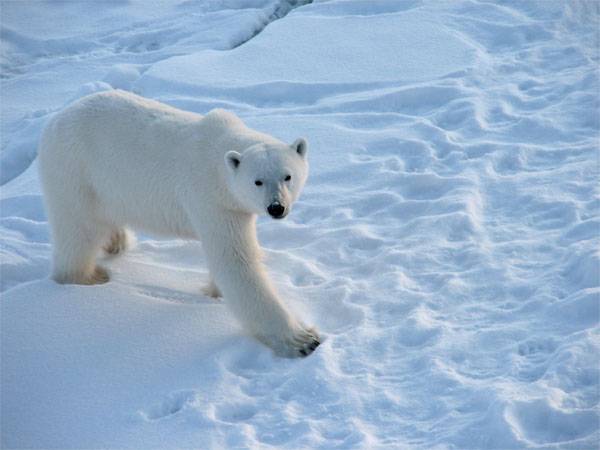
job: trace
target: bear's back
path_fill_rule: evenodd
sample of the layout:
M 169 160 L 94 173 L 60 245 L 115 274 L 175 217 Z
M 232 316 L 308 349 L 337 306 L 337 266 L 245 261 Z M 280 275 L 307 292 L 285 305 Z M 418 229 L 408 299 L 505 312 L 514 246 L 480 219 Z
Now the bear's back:
M 185 122 L 192 122 L 201 120 L 203 116 L 195 113 L 178 109 L 157 101 L 139 96 L 130 92 L 119 90 L 111 90 L 97 93 L 84 97 L 71 105 L 65 112 L 72 111 L 79 115 L 98 117 L 106 115 L 117 118 L 125 116 L 129 118 L 137 118 L 141 120 L 158 119 L 167 119 Z

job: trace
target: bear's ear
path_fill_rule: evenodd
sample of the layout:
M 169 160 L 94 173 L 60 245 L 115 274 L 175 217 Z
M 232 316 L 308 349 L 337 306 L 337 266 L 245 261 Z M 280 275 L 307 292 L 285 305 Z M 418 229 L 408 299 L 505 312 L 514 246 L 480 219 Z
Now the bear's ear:
M 307 141 L 303 138 L 297 138 L 291 146 L 303 159 L 305 159 L 307 154 L 308 146 Z
M 230 151 L 225 154 L 225 160 L 227 167 L 234 171 L 237 169 L 240 164 L 241 160 L 241 154 L 235 151 Z

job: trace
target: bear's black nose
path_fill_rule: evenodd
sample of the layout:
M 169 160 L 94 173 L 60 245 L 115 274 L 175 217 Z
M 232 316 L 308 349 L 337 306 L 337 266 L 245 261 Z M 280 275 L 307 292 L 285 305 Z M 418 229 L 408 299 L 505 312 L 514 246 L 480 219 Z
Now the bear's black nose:
M 279 202 L 275 202 L 268 206 L 267 210 L 270 215 L 274 218 L 278 219 L 283 217 L 285 212 L 285 207 L 278 203 Z

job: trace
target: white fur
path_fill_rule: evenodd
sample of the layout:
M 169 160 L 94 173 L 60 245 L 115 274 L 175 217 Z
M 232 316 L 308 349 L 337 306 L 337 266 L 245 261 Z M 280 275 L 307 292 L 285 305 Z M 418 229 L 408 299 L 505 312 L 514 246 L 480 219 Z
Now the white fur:
M 274 201 L 284 206 L 287 213 L 302 189 L 308 173 L 305 141 L 300 139 L 290 145 L 248 128 L 234 114 L 216 109 L 204 116 L 180 110 L 125 92 L 116 90 L 91 95 L 78 101 L 54 117 L 43 132 L 39 152 L 40 172 L 53 242 L 53 277 L 57 282 L 90 284 L 108 281 L 107 271 L 96 265 L 95 258 L 100 247 L 111 253 L 122 251 L 129 241 L 127 227 L 167 236 L 203 240 L 212 280 L 204 291 L 212 295 L 223 295 L 232 312 L 248 331 L 281 355 L 296 356 L 310 353 L 318 344 L 318 335 L 292 316 L 279 299 L 265 272 L 256 235 L 256 214 L 266 214 L 267 207 Z M 263 186 L 254 185 L 259 178 Z

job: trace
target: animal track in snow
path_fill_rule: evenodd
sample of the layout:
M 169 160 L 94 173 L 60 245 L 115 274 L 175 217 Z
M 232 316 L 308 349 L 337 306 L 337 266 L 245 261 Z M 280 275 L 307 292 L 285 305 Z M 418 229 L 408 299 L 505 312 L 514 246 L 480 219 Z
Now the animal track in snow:
M 192 408 L 199 404 L 200 400 L 199 395 L 195 390 L 182 390 L 170 393 L 165 400 L 160 403 L 149 408 L 148 410 L 139 412 L 144 419 L 148 421 L 154 421 L 168 418 L 188 408 Z
M 556 349 L 556 345 L 552 339 L 532 339 L 521 343 L 518 347 L 518 351 L 519 355 L 526 357 L 533 357 L 542 354 L 547 354 L 551 353 Z
M 198 289 L 198 294 L 193 294 L 155 286 L 143 286 L 137 286 L 142 289 L 138 290 L 138 294 L 157 300 L 167 302 L 181 304 L 215 304 L 214 300 L 209 301 L 205 296 L 201 295 L 200 289 Z
M 255 406 L 251 404 L 240 403 L 238 404 L 229 403 L 218 405 L 216 411 L 216 417 L 221 421 L 233 423 L 246 421 L 252 418 L 257 412 L 257 410 Z
M 591 410 L 576 410 L 569 412 L 556 409 L 546 400 L 541 399 L 527 402 L 516 402 L 508 407 L 505 416 L 512 428 L 516 430 L 518 434 L 534 445 L 552 444 L 580 439 L 593 433 L 597 428 L 597 415 Z
M 548 368 L 549 361 L 556 349 L 556 343 L 551 339 L 529 339 L 519 344 L 517 351 L 520 357 L 521 357 L 517 364 L 518 378 L 529 382 L 537 380 L 544 376 Z

